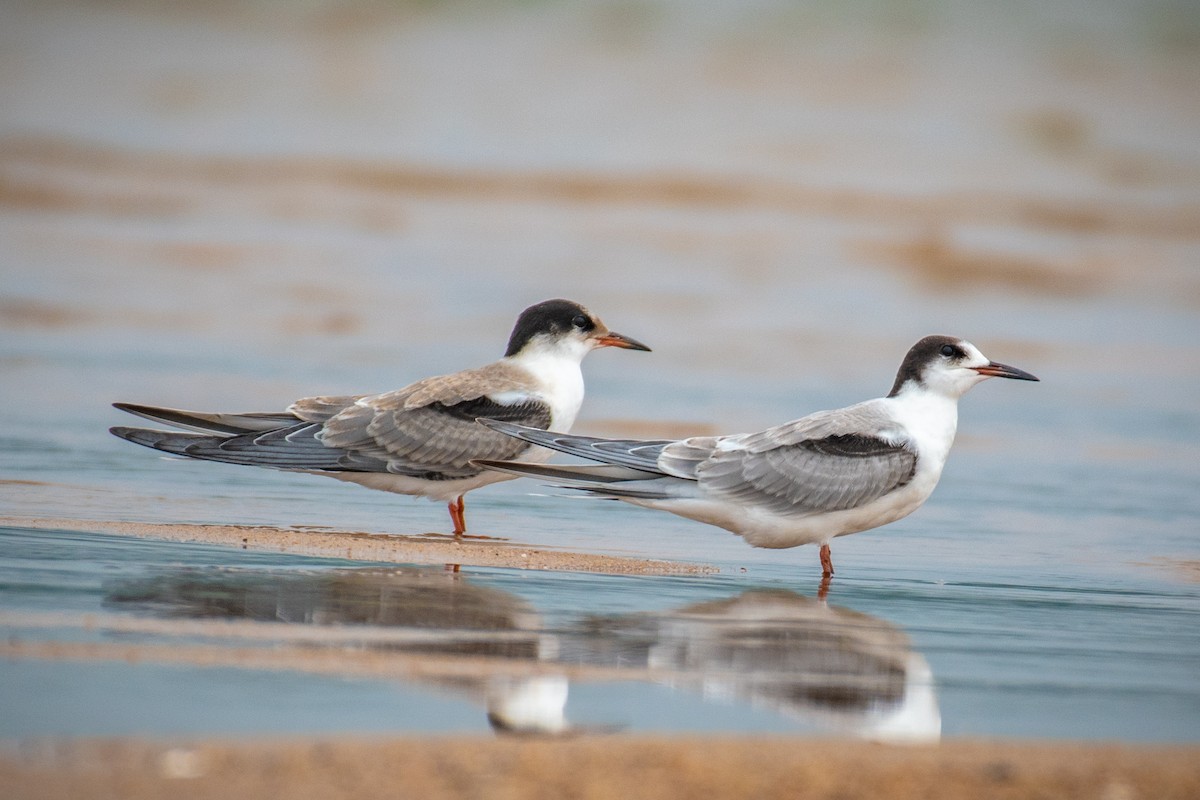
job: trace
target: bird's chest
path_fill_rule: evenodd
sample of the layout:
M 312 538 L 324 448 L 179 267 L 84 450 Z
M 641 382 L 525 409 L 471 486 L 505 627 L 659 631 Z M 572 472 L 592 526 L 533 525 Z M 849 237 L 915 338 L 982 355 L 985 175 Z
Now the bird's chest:
M 563 432 L 568 431 L 572 426 L 581 407 L 584 396 L 584 383 L 581 375 L 577 371 L 574 376 L 563 379 L 547 397 L 551 410 L 551 429 Z
M 582 404 L 584 396 L 584 381 L 579 365 L 567 359 L 551 358 L 539 358 L 526 360 L 521 366 L 533 376 L 533 383 L 537 388 L 535 394 L 549 406 L 551 414 L 551 430 L 567 432 L 574 422 Z
M 953 400 L 935 395 L 909 398 L 898 398 L 892 410 L 892 416 L 905 432 L 905 436 L 918 455 L 913 483 L 920 485 L 929 481 L 936 483 L 953 444 L 957 426 L 957 404 Z

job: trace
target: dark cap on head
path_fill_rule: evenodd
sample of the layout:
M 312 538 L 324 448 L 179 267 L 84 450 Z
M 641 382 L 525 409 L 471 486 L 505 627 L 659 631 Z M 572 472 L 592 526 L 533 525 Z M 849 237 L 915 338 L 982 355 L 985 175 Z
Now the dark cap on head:
M 966 354 L 960 346 L 961 338 L 942 335 L 931 335 L 923 338 L 910 348 L 902 362 L 891 390 L 888 396 L 895 396 L 905 384 L 911 381 L 918 385 L 922 385 L 922 373 L 926 365 L 938 358 L 946 356 L 960 357 Z
M 520 352 L 531 339 L 540 334 L 552 335 L 565 333 L 574 328 L 586 332 L 596 329 L 596 324 L 591 314 L 582 306 L 575 302 L 563 299 L 553 299 L 538 303 L 526 309 L 520 314 L 510 336 L 505 354 L 506 358 Z

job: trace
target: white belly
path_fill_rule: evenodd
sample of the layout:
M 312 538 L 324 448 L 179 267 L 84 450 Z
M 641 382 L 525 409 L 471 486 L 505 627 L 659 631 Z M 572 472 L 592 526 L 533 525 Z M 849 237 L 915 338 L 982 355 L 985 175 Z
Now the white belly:
M 476 476 L 468 478 L 434 481 L 418 478 L 387 473 L 345 472 L 318 472 L 314 473 L 346 482 L 354 483 L 371 489 L 406 495 L 421 496 L 434 501 L 448 502 L 465 493 L 486 485 L 510 479 L 514 476 L 489 471 L 485 471 Z

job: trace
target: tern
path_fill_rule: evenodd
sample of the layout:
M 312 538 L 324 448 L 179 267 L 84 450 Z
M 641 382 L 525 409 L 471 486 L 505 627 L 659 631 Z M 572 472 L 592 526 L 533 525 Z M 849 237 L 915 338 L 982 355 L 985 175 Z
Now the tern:
M 522 463 L 501 459 L 479 460 L 479 466 L 551 480 L 564 487 L 671 513 L 733 531 L 755 547 L 784 548 L 819 543 L 823 577 L 834 574 L 829 542 L 836 537 L 871 529 L 905 517 L 923 504 L 937 485 L 956 433 L 958 400 L 969 388 L 990 377 L 1038 381 L 1031 373 L 987 359 L 970 341 L 937 335 L 923 338 L 906 353 L 889 395 L 836 410 L 822 411 L 759 432 L 672 440 L 603 439 L 535 430 L 510 420 L 480 419 L 489 428 L 528 442 L 593 461 L 595 465 Z
M 609 347 L 649 351 L 643 343 L 610 330 L 597 316 L 573 301 L 557 299 L 536 304 L 522 311 L 510 336 L 504 358 L 483 367 L 421 380 L 394 391 L 373 395 L 309 397 L 295 401 L 283 412 L 251 413 L 209 413 L 123 403 L 113 404 L 120 410 L 192 432 L 187 433 L 120 426 L 109 431 L 123 439 L 175 455 L 204 460 L 320 474 L 375 489 L 447 502 L 456 538 L 466 533 L 464 494 L 485 485 L 511 479 L 512 475 L 483 469 L 471 462 L 482 459 L 548 458 L 552 453 L 476 424 L 478 418 L 522 424 L 524 429 L 566 432 L 574 422 L 585 395 L 580 361 L 594 348 Z

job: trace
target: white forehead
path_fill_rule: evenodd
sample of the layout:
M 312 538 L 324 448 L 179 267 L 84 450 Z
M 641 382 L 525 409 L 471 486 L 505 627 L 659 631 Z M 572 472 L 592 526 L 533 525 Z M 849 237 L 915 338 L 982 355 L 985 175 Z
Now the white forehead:
M 924 366 L 926 371 L 951 372 L 967 367 L 975 367 L 987 365 L 991 361 L 973 344 L 963 339 L 953 340 L 953 344 L 961 350 L 964 355 L 948 358 L 939 349 L 929 354 L 929 359 Z
M 957 343 L 962 348 L 966 355 L 965 363 L 978 366 L 988 363 L 990 360 L 973 344 L 965 340 L 961 340 Z

